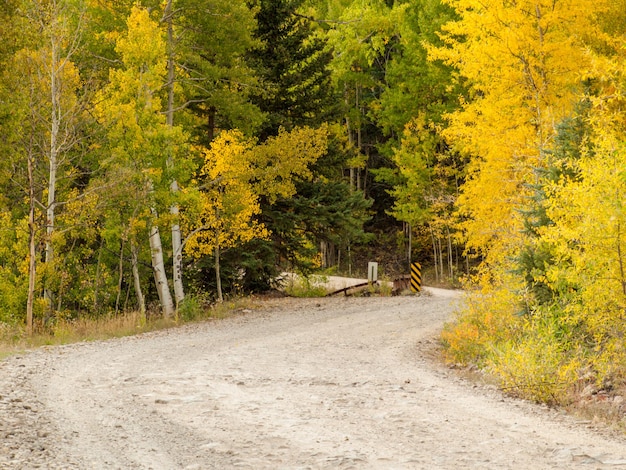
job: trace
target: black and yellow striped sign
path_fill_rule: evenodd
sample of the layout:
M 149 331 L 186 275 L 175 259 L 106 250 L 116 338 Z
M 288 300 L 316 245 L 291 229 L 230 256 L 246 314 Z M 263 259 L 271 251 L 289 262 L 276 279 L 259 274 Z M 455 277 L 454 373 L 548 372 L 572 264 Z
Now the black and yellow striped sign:
M 422 285 L 421 265 L 417 262 L 413 262 L 411 265 L 411 292 L 420 292 Z

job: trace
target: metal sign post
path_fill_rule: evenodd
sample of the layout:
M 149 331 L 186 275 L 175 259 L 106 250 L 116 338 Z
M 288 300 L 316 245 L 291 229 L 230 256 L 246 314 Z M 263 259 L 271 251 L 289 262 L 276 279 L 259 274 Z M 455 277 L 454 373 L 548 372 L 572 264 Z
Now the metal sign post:
M 378 279 L 377 277 L 378 263 L 376 262 L 369 262 L 368 265 L 368 282 L 371 283 L 376 283 Z

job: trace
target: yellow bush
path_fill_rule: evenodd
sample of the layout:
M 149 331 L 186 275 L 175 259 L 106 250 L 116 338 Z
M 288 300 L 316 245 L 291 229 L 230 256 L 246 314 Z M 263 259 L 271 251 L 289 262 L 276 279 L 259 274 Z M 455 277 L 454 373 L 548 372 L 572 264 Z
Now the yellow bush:
M 524 337 L 520 342 L 510 341 L 499 345 L 492 352 L 488 361 L 487 369 L 497 377 L 503 390 L 512 395 L 540 402 L 554 404 L 564 404 L 569 391 L 578 380 L 578 372 L 582 366 L 576 357 L 566 354 L 563 347 L 553 338 L 529 335 Z
M 626 338 L 622 336 L 607 341 L 602 348 L 597 351 L 597 354 L 593 355 L 590 360 L 590 365 L 595 372 L 595 381 L 600 388 L 617 386 L 626 383 Z
M 519 328 L 520 318 L 515 315 L 517 309 L 516 296 L 508 290 L 484 290 L 469 293 L 464 307 L 458 312 L 455 321 L 445 325 L 441 338 L 445 348 L 447 360 L 465 365 L 472 363 L 483 364 L 494 344 L 506 339 L 510 339 Z

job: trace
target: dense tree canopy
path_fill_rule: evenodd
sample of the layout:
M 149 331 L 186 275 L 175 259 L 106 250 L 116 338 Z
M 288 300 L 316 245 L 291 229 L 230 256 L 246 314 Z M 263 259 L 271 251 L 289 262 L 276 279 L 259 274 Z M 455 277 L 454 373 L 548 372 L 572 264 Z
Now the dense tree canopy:
M 218 300 L 235 291 L 267 290 L 281 270 L 360 272 L 371 258 L 383 262 L 388 276 L 407 272 L 409 260 L 417 258 L 433 270 L 433 280 L 464 278 L 471 294 L 466 307 L 443 335 L 451 356 L 485 365 L 525 396 L 558 401 L 582 374 L 601 384 L 624 379 L 626 323 L 626 222 L 623 205 L 626 193 L 625 66 L 626 5 L 623 0 L 393 0 L 142 0 L 3 0 L 0 17 L 0 322 L 32 328 L 63 318 L 152 309 L 170 317 L 193 296 Z
M 565 402 L 570 391 L 582 381 L 600 388 L 623 380 L 626 345 L 624 341 L 624 259 L 623 221 L 624 149 L 622 94 L 623 86 L 624 37 L 623 2 L 573 0 L 517 2 L 449 0 L 459 17 L 442 28 L 443 46 L 431 49 L 431 54 L 456 68 L 469 85 L 469 94 L 449 116 L 443 136 L 470 159 L 458 204 L 466 245 L 483 256 L 475 281 L 482 288 L 443 337 L 456 360 L 477 361 L 497 373 L 508 388 L 521 395 L 544 401 Z

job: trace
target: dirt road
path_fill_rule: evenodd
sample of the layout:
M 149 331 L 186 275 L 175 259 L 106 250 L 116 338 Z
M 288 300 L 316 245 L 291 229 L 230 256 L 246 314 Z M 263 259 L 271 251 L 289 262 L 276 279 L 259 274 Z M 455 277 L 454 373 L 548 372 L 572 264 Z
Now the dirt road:
M 271 300 L 254 312 L 243 312 L 233 318 L 135 337 L 41 350 L 0 363 L 0 468 L 137 469 L 336 469 L 580 469 L 626 468 L 626 442 L 600 435 L 558 412 L 501 396 L 495 389 L 468 383 L 426 357 L 435 335 L 459 298 L 450 292 L 434 290 L 424 297 L 296 299 Z

